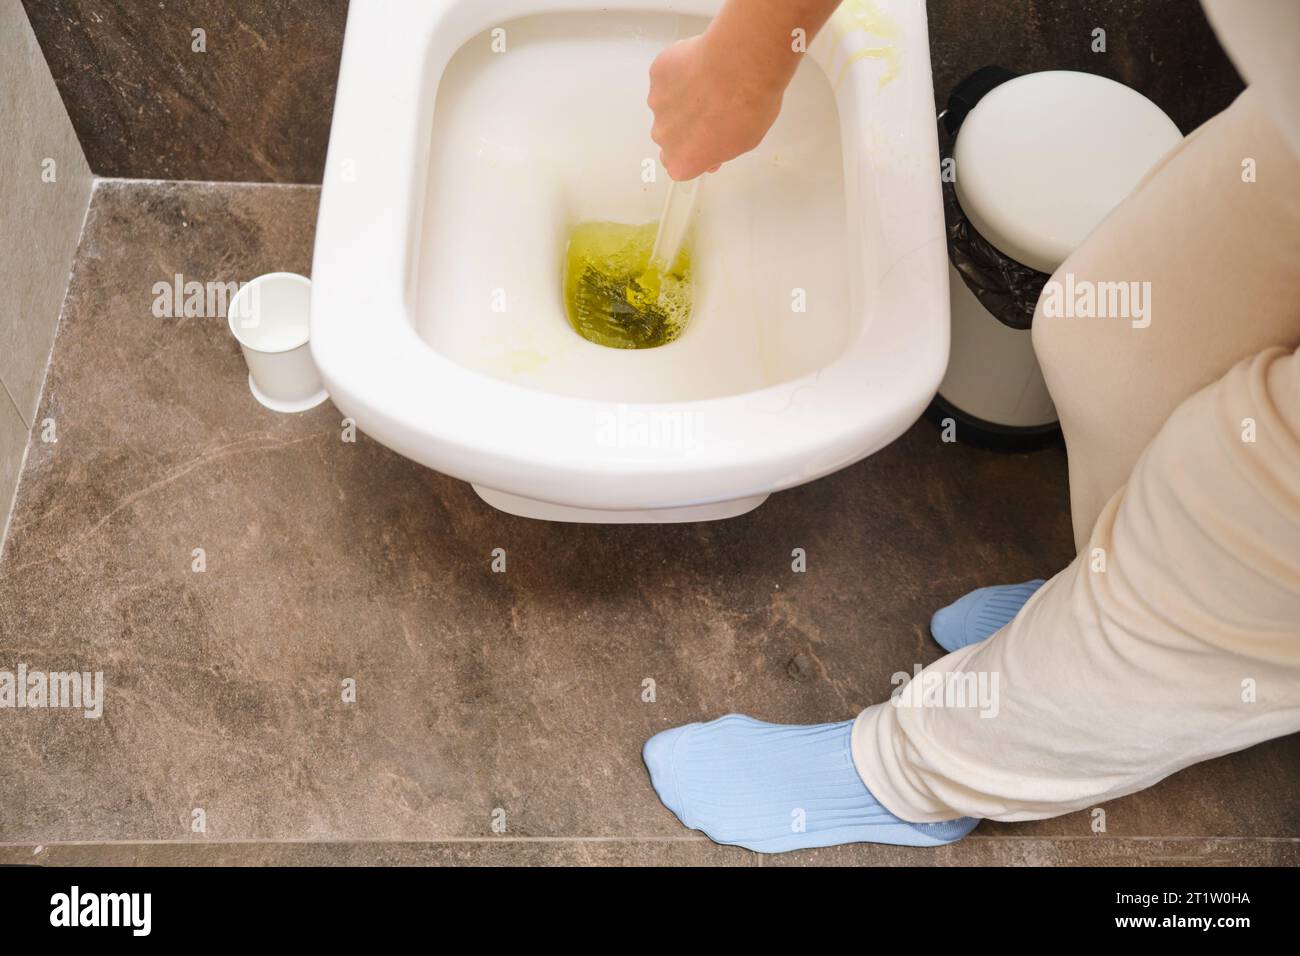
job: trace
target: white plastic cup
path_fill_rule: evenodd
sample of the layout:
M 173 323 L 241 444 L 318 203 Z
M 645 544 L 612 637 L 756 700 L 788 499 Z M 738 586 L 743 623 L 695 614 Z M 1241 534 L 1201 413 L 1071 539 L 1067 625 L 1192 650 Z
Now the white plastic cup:
M 310 279 L 284 271 L 259 276 L 241 286 L 229 303 L 227 318 L 231 333 L 240 344 L 249 372 L 249 387 L 255 399 L 264 406 L 275 411 L 289 413 L 305 411 L 322 403 L 328 396 L 311 356 L 309 346 Z

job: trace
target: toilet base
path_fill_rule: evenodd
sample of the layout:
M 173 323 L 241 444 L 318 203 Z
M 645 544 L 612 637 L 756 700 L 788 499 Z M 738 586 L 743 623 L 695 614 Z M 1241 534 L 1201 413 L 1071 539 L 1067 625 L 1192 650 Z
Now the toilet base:
M 710 521 L 736 517 L 755 509 L 768 498 L 766 494 L 719 502 L 673 508 L 630 510 L 610 510 L 588 509 L 566 506 L 515 495 L 476 485 L 472 488 L 483 500 L 497 509 L 513 515 L 540 520 L 579 523 L 615 524 L 634 523 L 677 523 Z

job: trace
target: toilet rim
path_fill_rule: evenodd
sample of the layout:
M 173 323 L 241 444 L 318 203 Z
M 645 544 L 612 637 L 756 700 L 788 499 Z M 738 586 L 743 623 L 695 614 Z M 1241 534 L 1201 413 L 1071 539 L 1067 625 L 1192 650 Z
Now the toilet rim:
M 541 392 L 485 376 L 443 357 L 418 337 L 411 320 L 413 237 L 419 234 L 432 110 L 420 107 L 433 97 L 445 65 L 465 41 L 497 24 L 532 13 L 648 9 L 648 0 L 504 0 L 489 12 L 465 0 L 388 0 L 378 5 L 356 0 L 350 11 L 318 227 L 312 296 L 311 350 L 333 399 L 364 431 L 404 455 L 467 481 L 545 498 L 578 506 L 627 507 L 627 498 L 590 480 L 595 475 L 647 476 L 659 484 L 638 494 L 637 506 L 679 505 L 687 485 L 694 500 L 719 500 L 795 485 L 842 467 L 884 446 L 914 422 L 936 390 L 947 361 L 946 246 L 936 178 L 919 187 L 910 168 L 880 189 L 865 155 L 865 144 L 886 132 L 913 156 L 932 154 L 937 169 L 927 48 L 910 77 L 878 92 L 874 77 L 852 78 L 848 101 L 868 96 L 872 109 L 846 126 L 844 97 L 837 96 L 846 148 L 846 198 L 853 207 L 851 188 L 870 189 L 876 206 L 902 205 L 896 246 L 852 252 L 859 281 L 873 285 L 873 307 L 844 353 L 819 372 L 756 391 L 699 401 L 619 404 Z M 619 406 L 660 414 L 697 413 L 709 423 L 705 436 L 689 455 L 654 449 L 602 447 L 592 440 L 593 422 Z M 378 68 L 387 94 L 382 103 L 347 96 L 346 75 Z M 718 8 L 719 0 L 665 1 L 664 11 L 708 16 Z M 376 271 L 364 284 L 347 278 L 357 248 Z M 913 363 L 907 389 L 891 387 L 889 368 L 901 362 Z M 905 110 L 928 119 L 902 130 L 889 127 L 889 116 Z M 893 5 L 924 33 L 924 10 L 898 4 Z M 346 159 L 359 174 L 334 189 Z M 920 196 L 896 197 L 903 187 L 922 190 Z M 933 230 L 916 232 L 918 220 L 933 221 Z M 933 202 L 933 216 L 915 216 L 918 210 Z M 365 176 L 366 168 L 383 169 L 383 175 Z M 525 488 L 517 475 L 529 472 Z

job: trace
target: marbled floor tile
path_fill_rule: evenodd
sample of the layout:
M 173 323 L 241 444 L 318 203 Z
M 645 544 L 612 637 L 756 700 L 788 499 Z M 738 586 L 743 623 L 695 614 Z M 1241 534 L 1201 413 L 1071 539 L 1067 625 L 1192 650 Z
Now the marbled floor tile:
M 58 421 L 58 444 L 33 444 L 0 577 L 0 665 L 104 671 L 107 687 L 104 717 L 92 721 L 61 711 L 0 713 L 0 750 L 13 757 L 0 781 L 0 843 L 191 840 L 194 809 L 205 811 L 207 841 L 431 841 L 492 836 L 502 819 L 511 838 L 604 837 L 635 842 L 686 835 L 651 792 L 639 754 L 647 736 L 672 724 L 741 710 L 776 722 L 844 719 L 892 690 L 891 676 L 942 656 L 925 631 L 931 611 L 975 586 L 1054 572 L 1072 553 L 1062 452 L 1005 457 L 947 444 L 924 422 L 879 454 L 820 482 L 774 496 L 750 516 L 708 525 L 595 527 L 537 523 L 492 511 L 466 485 L 409 462 L 365 437 L 342 442 L 339 413 L 329 403 L 301 416 L 272 416 L 248 396 L 242 359 L 221 318 L 157 319 L 151 312 L 153 283 L 173 276 L 230 281 L 277 269 L 307 271 L 317 195 L 313 189 L 107 183 L 96 192 L 41 413 Z M 1292 794 L 1300 768 L 1294 737 L 1188 770 L 1151 790 L 1108 804 L 1108 837 L 1290 837 L 1300 832 Z M 1087 815 L 1036 823 L 980 826 L 978 841 L 1091 836 Z M 809 571 L 792 574 L 790 551 L 805 548 Z M 493 548 L 507 550 L 507 573 L 490 571 Z M 357 702 L 344 703 L 340 684 L 356 681 Z M 194 548 L 204 549 L 206 571 L 192 571 Z

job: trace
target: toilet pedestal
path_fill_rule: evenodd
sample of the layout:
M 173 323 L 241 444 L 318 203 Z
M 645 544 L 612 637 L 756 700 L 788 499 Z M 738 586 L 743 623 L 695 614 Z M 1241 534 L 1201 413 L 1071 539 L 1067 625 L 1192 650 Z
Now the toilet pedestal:
M 517 516 L 542 520 L 576 523 L 618 524 L 627 523 L 679 523 L 718 520 L 739 516 L 757 508 L 769 497 L 765 494 L 727 501 L 670 508 L 612 511 L 571 507 L 537 500 L 494 490 L 474 484 L 473 488 L 480 498 L 497 509 Z

